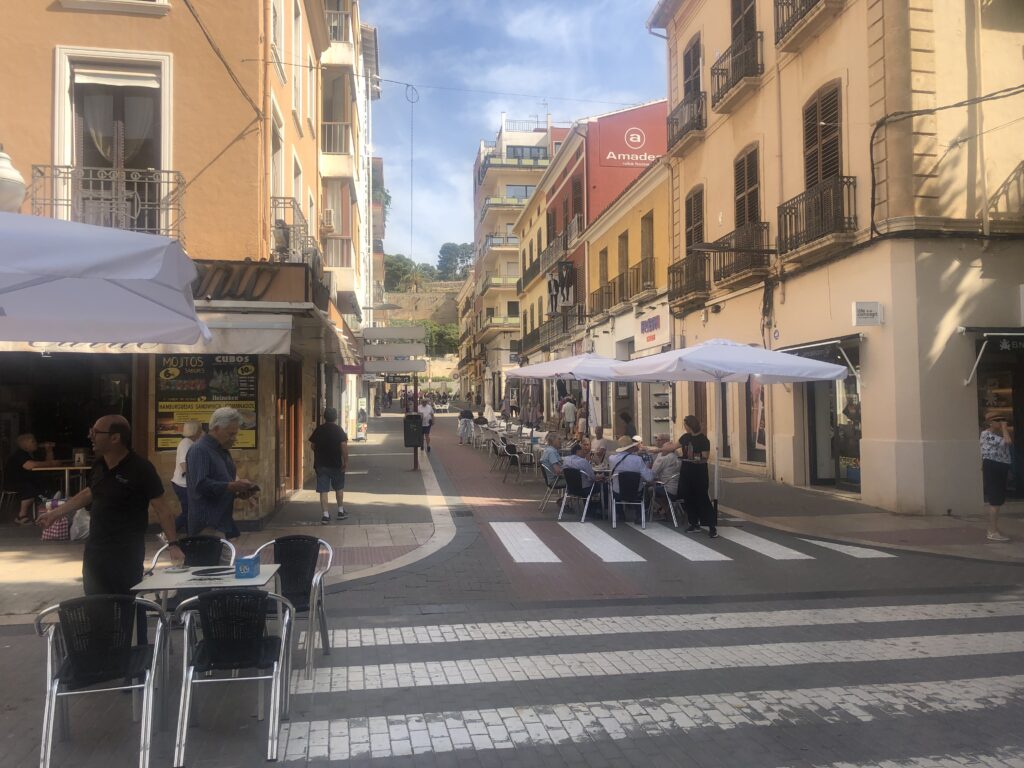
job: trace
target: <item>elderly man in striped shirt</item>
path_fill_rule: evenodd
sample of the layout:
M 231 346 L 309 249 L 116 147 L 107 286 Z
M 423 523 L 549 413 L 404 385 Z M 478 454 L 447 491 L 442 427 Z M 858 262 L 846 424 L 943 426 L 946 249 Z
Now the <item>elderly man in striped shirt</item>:
M 235 498 L 250 499 L 258 493 L 259 487 L 251 481 L 237 478 L 237 471 L 229 451 L 236 441 L 242 420 L 241 414 L 235 409 L 226 407 L 215 410 L 210 419 L 208 433 L 202 437 L 189 449 L 186 459 L 188 497 L 188 535 L 212 535 L 234 539 L 240 534 L 232 515 Z

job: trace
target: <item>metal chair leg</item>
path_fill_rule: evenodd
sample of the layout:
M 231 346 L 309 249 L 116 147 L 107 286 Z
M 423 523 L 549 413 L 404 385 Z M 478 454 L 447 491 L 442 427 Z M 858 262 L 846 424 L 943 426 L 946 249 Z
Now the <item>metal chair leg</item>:
M 153 691 L 155 681 L 154 676 L 147 671 L 143 682 L 142 721 L 140 737 L 139 768 L 148 768 L 151 744 L 152 727 Z
M 548 486 L 539 508 L 540 511 L 543 512 L 552 495 L 554 491 L 554 485 Z
M 184 764 L 188 725 L 189 721 L 194 670 L 193 666 L 186 666 L 184 672 L 180 702 L 174 761 L 174 768 L 183 768 Z
M 280 676 L 282 671 L 276 661 L 272 669 L 272 679 L 270 707 L 267 760 L 272 761 L 277 760 L 279 730 L 279 721 L 281 698 L 281 685 Z M 260 680 L 261 686 L 264 681 Z
M 257 717 L 258 721 L 263 721 L 265 717 L 265 679 L 260 679 L 256 682 L 258 683 L 257 692 Z
M 61 741 L 68 741 L 70 738 L 70 721 L 69 700 L 65 697 L 58 697 L 58 707 L 57 716 L 59 717 L 60 729 L 60 737 Z
M 559 521 L 561 521 L 566 503 L 570 497 L 567 492 L 562 499 L 562 503 L 560 507 L 557 519 Z
M 666 492 L 666 497 L 667 497 L 670 515 L 672 519 L 673 525 L 674 527 L 678 528 L 678 524 L 675 506 L 677 502 L 669 497 Z
M 42 730 L 42 739 L 40 755 L 40 768 L 48 768 L 52 750 L 52 743 L 54 720 L 56 714 L 57 694 L 59 687 L 59 680 L 52 680 L 48 689 L 44 709 L 44 716 Z
M 617 509 L 618 503 L 613 496 L 611 516 L 612 518 L 612 527 L 613 529 L 617 527 Z
M 640 504 L 641 514 L 641 526 L 642 530 L 646 530 L 646 512 L 645 503 L 643 497 L 641 496 Z
M 321 639 L 321 643 L 324 655 L 330 655 L 331 651 L 330 639 L 325 610 L 323 604 L 322 598 L 317 599 L 317 612 L 319 620 Z

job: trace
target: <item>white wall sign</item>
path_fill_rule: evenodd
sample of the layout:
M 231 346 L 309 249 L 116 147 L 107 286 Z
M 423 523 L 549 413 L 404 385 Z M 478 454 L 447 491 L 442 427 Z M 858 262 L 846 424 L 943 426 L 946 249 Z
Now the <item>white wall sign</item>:
M 653 347 L 669 344 L 671 338 L 669 317 L 667 312 L 655 310 L 640 315 L 637 319 L 638 326 L 634 338 L 634 351 L 639 351 Z
M 397 326 L 375 327 L 363 328 L 360 335 L 365 340 L 403 340 L 416 341 L 425 339 L 425 328 L 418 325 L 416 326 Z
M 873 301 L 855 301 L 852 308 L 853 320 L 853 326 L 878 326 L 882 325 L 884 321 L 882 303 Z

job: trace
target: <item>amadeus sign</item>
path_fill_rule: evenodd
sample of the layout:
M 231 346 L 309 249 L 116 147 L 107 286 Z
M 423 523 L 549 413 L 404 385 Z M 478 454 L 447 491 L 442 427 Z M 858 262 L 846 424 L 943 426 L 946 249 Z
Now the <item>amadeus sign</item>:
M 602 142 L 602 165 L 606 166 L 629 167 L 646 167 L 659 158 L 661 154 L 649 152 L 645 148 L 649 142 L 644 130 L 636 126 L 629 126 L 623 131 L 619 140 L 612 140 L 620 147 L 614 148 L 606 146 L 614 142 Z M 615 138 L 614 128 L 608 132 Z M 602 132 L 602 138 L 606 135 Z

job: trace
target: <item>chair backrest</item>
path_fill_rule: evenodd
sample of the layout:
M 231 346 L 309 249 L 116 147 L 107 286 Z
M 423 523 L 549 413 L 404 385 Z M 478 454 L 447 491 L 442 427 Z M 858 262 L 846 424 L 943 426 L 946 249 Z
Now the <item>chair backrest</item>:
M 618 479 L 618 493 L 620 501 L 631 503 L 639 503 L 642 497 L 642 490 L 643 478 L 640 472 L 633 472 L 626 471 L 615 473 L 614 477 Z
M 129 595 L 91 595 L 61 602 L 57 610 L 60 631 L 71 670 L 72 687 L 81 687 L 123 677 L 128 672 L 131 656 L 132 640 L 137 608 L 135 598 Z
M 547 487 L 551 488 L 557 483 L 558 477 L 549 465 L 542 462 L 539 464 L 544 481 Z
M 273 547 L 273 562 L 281 566 L 278 572 L 280 583 L 280 593 L 294 604 L 297 611 L 308 610 L 311 590 L 314 578 L 317 573 L 321 549 L 325 547 L 330 551 L 329 547 L 317 537 L 305 535 L 290 535 L 277 538 L 265 545 Z
M 184 556 L 184 565 L 188 567 L 216 566 L 221 564 L 221 559 L 225 549 L 226 541 L 214 536 L 189 536 L 179 538 L 177 543 Z M 228 552 L 233 556 L 233 545 Z
M 565 479 L 567 496 L 584 497 L 588 496 L 588 491 L 584 488 L 582 471 L 578 469 L 570 467 L 563 467 L 562 475 Z
M 205 650 L 210 663 L 218 667 L 249 668 L 258 666 L 263 654 L 263 640 L 266 635 L 267 593 L 256 589 L 207 590 L 197 596 L 197 607 Z

